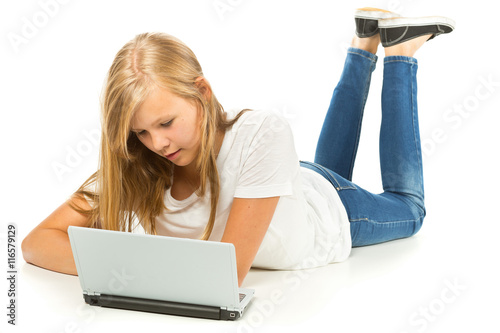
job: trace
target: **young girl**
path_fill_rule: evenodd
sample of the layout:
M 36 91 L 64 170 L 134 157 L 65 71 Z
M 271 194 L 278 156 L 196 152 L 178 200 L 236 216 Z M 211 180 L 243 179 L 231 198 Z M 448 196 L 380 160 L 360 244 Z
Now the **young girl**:
M 139 35 L 119 51 L 109 71 L 102 102 L 102 132 L 99 168 L 68 201 L 59 207 L 26 237 L 21 247 L 26 262 L 63 273 L 77 274 L 67 233 L 68 226 L 73 225 L 132 232 L 139 223 L 147 233 L 234 243 L 236 249 L 239 283 L 243 281 L 251 266 L 272 269 L 299 269 L 315 267 L 345 260 L 349 255 L 352 246 L 363 246 L 411 236 L 420 230 L 425 213 L 421 154 L 417 115 L 416 82 L 417 61 L 412 55 L 430 38 L 452 31 L 454 23 L 445 17 L 403 18 L 394 13 L 372 8 L 356 10 L 356 35 L 348 52 L 343 73 L 333 95 L 319 139 L 314 163 L 299 161 L 294 148 L 292 134 L 286 121 L 277 114 L 258 110 L 225 111 L 219 103 L 194 54 L 187 46 L 172 36 L 156 33 Z M 370 193 L 351 182 L 364 107 L 377 58 L 376 53 L 380 42 L 385 49 L 380 156 L 384 193 Z

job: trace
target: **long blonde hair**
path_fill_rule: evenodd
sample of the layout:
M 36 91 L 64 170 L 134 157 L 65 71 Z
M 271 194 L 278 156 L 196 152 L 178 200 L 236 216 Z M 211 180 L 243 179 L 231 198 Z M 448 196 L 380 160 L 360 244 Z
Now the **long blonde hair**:
M 125 45 L 117 54 L 109 71 L 101 102 L 102 120 L 102 129 L 99 168 L 76 192 L 74 196 L 91 201 L 92 210 L 84 210 L 73 203 L 72 208 L 89 216 L 91 227 L 131 232 L 134 218 L 139 220 L 147 233 L 156 234 L 155 218 L 166 209 L 164 202 L 165 190 L 172 186 L 173 163 L 146 148 L 131 131 L 131 118 L 152 90 L 156 87 L 166 88 L 178 96 L 195 102 L 202 111 L 201 140 L 199 153 L 196 163 L 200 176 L 200 187 L 197 194 L 203 196 L 210 184 L 211 212 L 201 239 L 208 239 L 213 229 L 220 188 L 218 171 L 216 164 L 215 143 L 217 131 L 224 131 L 235 123 L 244 111 L 240 112 L 232 121 L 226 121 L 223 108 L 212 92 L 207 100 L 195 83 L 196 79 L 203 76 L 202 69 L 194 53 L 183 43 L 175 37 L 162 33 L 145 33 L 137 36 Z

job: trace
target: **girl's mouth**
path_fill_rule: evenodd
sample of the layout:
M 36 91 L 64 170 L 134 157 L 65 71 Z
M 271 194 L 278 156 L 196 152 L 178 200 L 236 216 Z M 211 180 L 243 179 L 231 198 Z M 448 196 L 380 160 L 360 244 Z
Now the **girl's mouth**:
M 177 158 L 181 150 L 180 148 L 179 150 L 178 150 L 175 152 L 171 154 L 167 155 L 165 155 L 166 158 L 170 160 L 173 160 Z

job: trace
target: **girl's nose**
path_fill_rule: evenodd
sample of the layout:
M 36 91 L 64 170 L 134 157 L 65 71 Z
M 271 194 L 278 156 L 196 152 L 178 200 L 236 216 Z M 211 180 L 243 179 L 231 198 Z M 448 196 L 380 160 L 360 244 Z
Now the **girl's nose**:
M 164 151 L 170 144 L 170 140 L 163 134 L 156 132 L 155 132 L 151 134 L 152 141 L 152 145 L 156 152 L 157 151 Z

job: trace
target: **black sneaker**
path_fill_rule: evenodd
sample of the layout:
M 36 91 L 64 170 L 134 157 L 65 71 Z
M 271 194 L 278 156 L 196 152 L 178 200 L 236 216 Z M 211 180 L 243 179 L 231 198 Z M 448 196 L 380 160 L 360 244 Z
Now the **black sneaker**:
M 399 17 L 400 15 L 392 12 L 376 8 L 365 7 L 355 10 L 356 35 L 361 38 L 371 37 L 379 32 L 378 25 L 378 20 Z
M 441 34 L 449 33 L 453 31 L 455 26 L 455 22 L 449 18 L 436 16 L 434 17 L 406 18 L 401 17 L 382 19 L 378 21 L 378 24 L 381 38 L 381 42 L 383 47 L 393 46 L 418 37 L 431 34 L 432 35 L 429 40 Z

